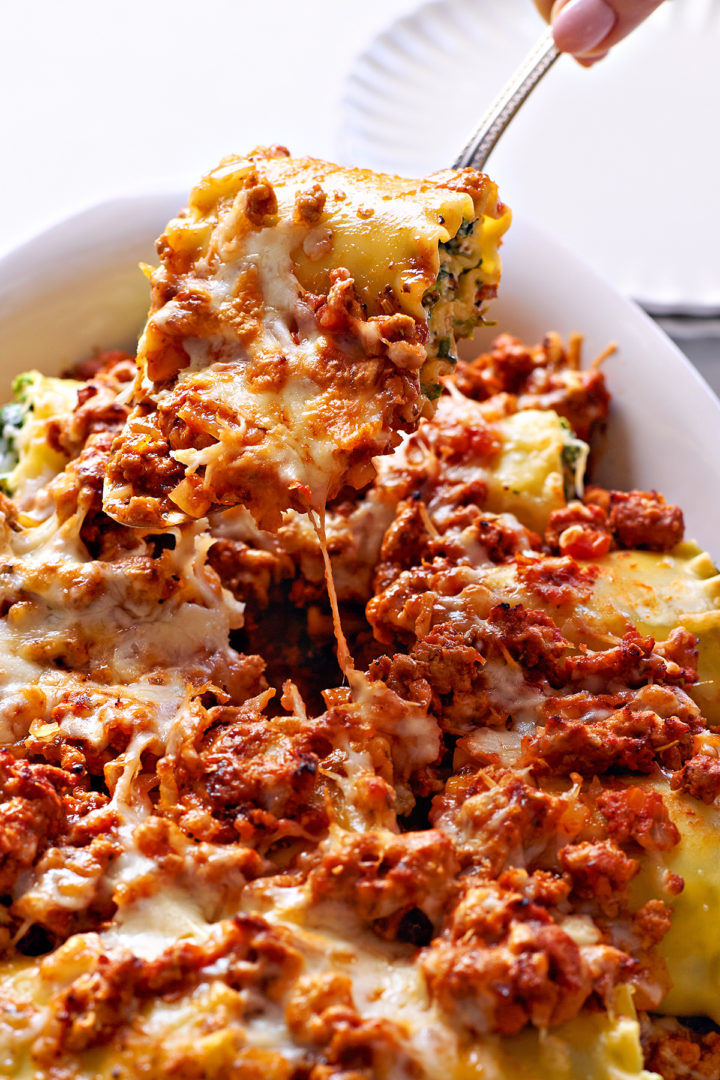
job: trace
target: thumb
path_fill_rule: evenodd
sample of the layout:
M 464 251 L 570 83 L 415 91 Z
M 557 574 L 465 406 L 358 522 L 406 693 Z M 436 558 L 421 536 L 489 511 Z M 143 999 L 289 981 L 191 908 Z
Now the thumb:
M 555 0 L 536 0 L 536 5 L 543 16 L 552 20 L 555 42 L 559 49 L 581 58 L 597 58 L 632 31 L 658 7 L 663 0 Z

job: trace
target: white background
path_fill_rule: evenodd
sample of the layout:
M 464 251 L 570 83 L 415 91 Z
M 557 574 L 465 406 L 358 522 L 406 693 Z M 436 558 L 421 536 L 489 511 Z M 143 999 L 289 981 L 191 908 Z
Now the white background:
M 0 216 L 0 253 L 70 213 L 113 195 L 188 187 L 227 153 L 241 153 L 257 144 L 284 143 L 295 153 L 332 157 L 336 151 L 340 90 L 353 59 L 385 24 L 414 7 L 413 0 L 205 0 L 36 0 L 32 3 L 0 1 L 0 103 L 0 194 L 4 211 Z

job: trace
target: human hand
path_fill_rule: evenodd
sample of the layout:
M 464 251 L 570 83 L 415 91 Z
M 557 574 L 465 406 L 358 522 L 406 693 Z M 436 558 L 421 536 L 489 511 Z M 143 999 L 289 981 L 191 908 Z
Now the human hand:
M 633 30 L 659 6 L 662 0 L 554 0 L 535 0 L 536 5 L 547 21 L 552 21 L 555 43 L 561 51 L 573 54 L 580 63 L 588 66 L 605 56 L 611 47 Z

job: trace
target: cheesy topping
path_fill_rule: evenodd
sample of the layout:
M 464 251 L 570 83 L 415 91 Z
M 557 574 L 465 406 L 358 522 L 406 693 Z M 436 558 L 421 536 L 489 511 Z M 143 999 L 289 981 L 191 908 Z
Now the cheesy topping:
M 400 430 L 412 428 L 441 390 L 439 378 L 455 361 L 455 337 L 470 334 L 499 281 L 498 245 L 510 218 L 490 180 L 472 171 L 440 173 L 420 182 L 289 157 L 284 150 L 271 150 L 226 160 L 192 191 L 188 208 L 169 225 L 158 243 L 161 265 L 150 273 L 154 299 L 139 349 L 133 411 L 115 444 L 105 489 L 105 510 L 124 524 L 157 528 L 204 516 L 213 506 L 246 505 L 262 526 L 275 527 L 287 506 L 320 513 L 345 483 L 361 488 L 373 475 L 372 458 L 393 446 Z
M 314 1080 L 674 1080 L 672 1061 L 692 1060 L 699 1076 L 712 1076 L 719 1040 L 676 1019 L 696 1014 L 718 1024 L 715 840 L 720 806 L 720 742 L 712 711 L 718 708 L 719 576 L 710 557 L 682 537 L 682 516 L 657 493 L 604 491 L 584 484 L 588 447 L 608 405 L 597 375 L 550 335 L 536 349 L 507 338 L 458 372 L 435 409 L 381 458 L 366 488 L 330 496 L 323 520 L 287 506 L 273 532 L 244 505 L 146 528 L 124 526 L 103 510 L 102 483 L 140 406 L 128 401 L 133 359 L 110 353 L 59 382 L 35 375 L 22 385 L 0 511 L 0 1074 L 24 1080 L 167 1080 L 171 1077 Z M 308 294 L 335 264 L 319 225 L 292 271 Z M 346 221 L 344 260 L 369 311 L 387 275 L 351 245 Z M 271 256 L 256 249 L 266 305 L 286 304 L 279 229 Z M 222 195 L 229 213 L 238 196 L 236 162 L 193 196 L 204 214 Z M 428 311 L 426 281 L 400 260 L 397 281 L 415 281 L 406 302 Z M 187 376 L 213 385 L 199 345 L 188 342 Z M 473 262 L 471 231 L 458 227 L 455 256 Z M 399 190 L 400 229 L 423 212 Z M 333 653 L 333 619 L 346 635 L 348 654 Z M 239 381 L 225 387 L 227 407 L 240 410 Z M 337 589 L 328 597 L 325 555 Z M 152 408 L 141 418 L 155 439 Z M 194 266 L 196 249 L 175 247 Z

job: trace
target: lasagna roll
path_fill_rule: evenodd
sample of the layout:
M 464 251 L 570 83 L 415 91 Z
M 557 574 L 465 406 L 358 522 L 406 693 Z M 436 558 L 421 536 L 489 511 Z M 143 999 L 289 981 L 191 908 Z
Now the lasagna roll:
M 191 192 L 188 208 L 169 224 L 158 243 L 160 266 L 147 272 L 152 284 L 152 307 L 139 347 L 133 411 L 114 446 L 105 484 L 104 508 L 119 523 L 147 527 L 168 527 L 221 506 L 245 505 L 262 526 L 275 528 L 285 508 L 320 510 L 345 485 L 363 487 L 373 476 L 372 458 L 396 445 L 400 431 L 414 428 L 441 391 L 441 377 L 455 362 L 455 338 L 471 334 L 499 281 L 498 246 L 510 219 L 493 183 L 477 171 L 442 172 L 423 180 L 407 180 L 290 156 L 281 148 L 226 159 Z

